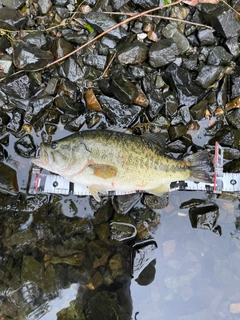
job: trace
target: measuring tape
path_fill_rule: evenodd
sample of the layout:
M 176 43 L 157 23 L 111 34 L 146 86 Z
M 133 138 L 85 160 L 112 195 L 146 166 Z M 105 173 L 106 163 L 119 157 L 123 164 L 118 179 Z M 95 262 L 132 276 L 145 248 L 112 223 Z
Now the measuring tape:
M 216 142 L 215 147 L 214 166 L 213 181 L 212 183 L 208 183 L 189 181 L 178 181 L 170 183 L 170 191 L 179 190 L 191 190 L 206 191 L 215 193 L 219 194 L 223 192 L 235 192 L 240 191 L 240 173 L 223 173 L 223 158 L 224 148 L 220 146 L 218 142 Z M 88 187 L 78 184 L 74 184 L 59 175 L 53 174 L 42 173 L 41 168 L 34 166 L 31 173 L 28 192 L 30 194 L 43 193 L 47 193 L 60 194 L 67 195 L 72 194 L 81 196 L 90 195 Z M 106 194 L 110 196 L 115 195 L 122 195 L 136 193 L 141 191 L 124 192 L 120 191 L 111 191 Z

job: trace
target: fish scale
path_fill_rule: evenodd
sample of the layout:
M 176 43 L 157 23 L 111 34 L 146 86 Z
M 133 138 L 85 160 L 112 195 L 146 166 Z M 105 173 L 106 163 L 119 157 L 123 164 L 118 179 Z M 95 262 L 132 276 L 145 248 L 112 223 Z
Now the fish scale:
M 215 149 L 214 165 L 213 182 L 209 183 L 189 181 L 175 181 L 170 184 L 170 191 L 181 190 L 201 191 L 205 191 L 217 193 L 228 192 L 236 192 L 240 191 L 240 174 L 236 173 L 223 173 L 223 160 L 224 148 L 222 147 L 216 142 Z M 47 193 L 62 194 L 67 195 L 72 194 L 82 196 L 90 195 L 88 187 L 78 184 L 74 184 L 70 182 L 66 179 L 56 174 L 44 173 L 41 172 L 41 168 L 34 166 L 32 169 L 28 192 L 31 194 L 35 194 L 40 192 Z M 136 193 L 140 191 L 135 190 L 130 192 L 116 191 L 110 191 L 105 195 L 122 195 Z

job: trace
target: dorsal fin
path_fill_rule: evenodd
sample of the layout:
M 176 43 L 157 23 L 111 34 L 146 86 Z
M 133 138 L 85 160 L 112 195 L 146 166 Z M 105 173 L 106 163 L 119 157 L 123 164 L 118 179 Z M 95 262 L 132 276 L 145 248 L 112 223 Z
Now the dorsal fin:
M 163 152 L 164 154 L 165 150 L 166 143 L 164 135 L 159 133 L 146 133 L 141 136 L 143 139 L 149 141 L 158 146 L 161 151 L 162 152 Z

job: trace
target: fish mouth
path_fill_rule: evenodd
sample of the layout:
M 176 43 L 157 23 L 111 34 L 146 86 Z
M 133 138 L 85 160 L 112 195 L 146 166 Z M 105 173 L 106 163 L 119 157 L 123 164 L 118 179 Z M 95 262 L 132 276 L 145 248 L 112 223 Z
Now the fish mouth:
M 48 150 L 47 146 L 46 146 L 42 143 L 41 143 L 39 148 L 36 151 L 35 156 L 33 160 L 33 163 L 35 159 L 36 161 L 34 162 L 39 163 L 40 163 L 44 166 L 48 166 L 52 164 L 54 159 L 52 153 Z

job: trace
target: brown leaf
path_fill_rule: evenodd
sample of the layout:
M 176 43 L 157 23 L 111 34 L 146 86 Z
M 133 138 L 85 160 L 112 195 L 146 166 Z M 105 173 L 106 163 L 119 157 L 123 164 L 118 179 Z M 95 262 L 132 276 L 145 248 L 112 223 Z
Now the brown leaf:
M 86 103 L 88 108 L 95 111 L 102 111 L 102 110 L 101 106 L 96 97 L 92 89 L 90 89 L 86 91 L 85 96 Z

